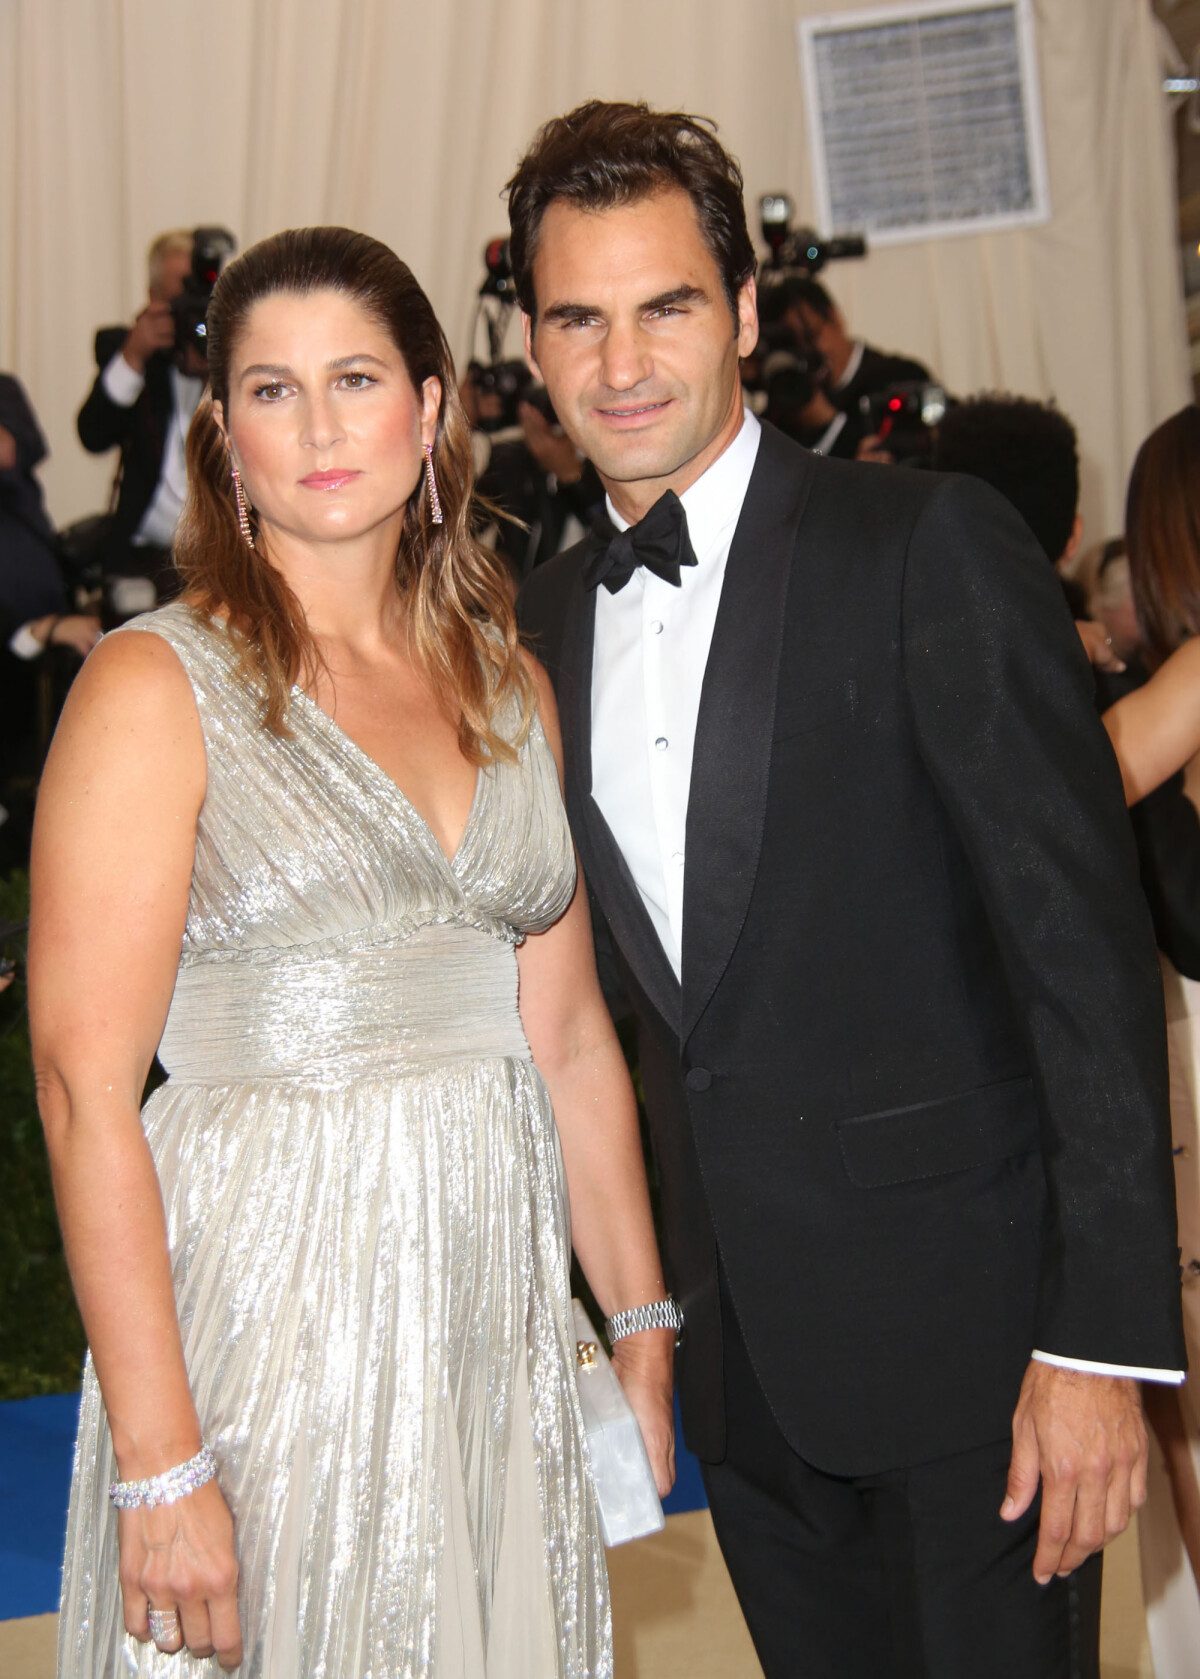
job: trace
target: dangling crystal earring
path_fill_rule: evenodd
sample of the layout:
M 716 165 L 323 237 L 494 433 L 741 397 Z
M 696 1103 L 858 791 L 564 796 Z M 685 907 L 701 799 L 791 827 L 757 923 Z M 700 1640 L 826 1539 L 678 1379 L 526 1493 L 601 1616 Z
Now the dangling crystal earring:
M 424 451 L 426 459 L 427 487 L 430 501 L 432 522 L 439 525 L 443 523 L 443 514 L 435 477 L 431 445 L 425 444 Z
M 237 515 L 240 532 L 246 544 L 252 551 L 256 548 L 249 520 L 249 510 L 237 465 L 231 462 L 231 471 L 237 509 Z

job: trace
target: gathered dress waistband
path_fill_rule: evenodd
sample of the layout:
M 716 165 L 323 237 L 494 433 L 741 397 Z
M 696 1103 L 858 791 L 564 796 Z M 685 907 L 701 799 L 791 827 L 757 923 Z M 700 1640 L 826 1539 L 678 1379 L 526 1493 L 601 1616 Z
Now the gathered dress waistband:
M 411 1073 L 465 1059 L 504 1057 L 529 1060 L 530 1052 L 517 1008 L 517 966 L 514 946 L 472 927 L 437 923 L 390 942 L 314 955 L 302 951 L 236 953 L 182 965 L 158 1055 L 173 1082 L 208 1084 L 293 1080 L 323 1083 Z

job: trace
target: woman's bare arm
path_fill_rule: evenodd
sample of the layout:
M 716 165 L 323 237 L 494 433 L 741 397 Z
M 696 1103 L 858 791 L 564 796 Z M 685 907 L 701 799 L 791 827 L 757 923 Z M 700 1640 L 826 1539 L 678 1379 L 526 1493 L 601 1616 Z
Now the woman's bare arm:
M 183 1358 L 159 1182 L 141 1124 L 140 1098 L 172 997 L 188 903 L 198 816 L 205 792 L 205 749 L 191 686 L 173 650 L 157 635 L 127 632 L 104 641 L 86 663 L 69 695 L 41 782 L 33 845 L 29 975 L 31 1032 L 36 1077 L 66 1254 L 105 1404 L 120 1476 L 125 1480 L 155 1475 L 194 1456 L 202 1441 Z M 215 1482 L 170 1507 L 121 1513 L 122 1581 L 128 1630 L 145 1637 L 145 1603 L 179 1604 L 190 1646 L 196 1636 L 230 1663 L 238 1643 L 231 1526 Z M 202 1624 L 190 1597 L 201 1588 Z
M 1137 803 L 1179 770 L 1200 750 L 1200 638 L 1189 639 L 1158 669 L 1148 683 L 1121 699 L 1104 713 L 1103 720 L 1115 750 L 1124 783 L 1127 805 Z
M 568 912 L 548 932 L 528 938 L 518 952 L 521 1018 L 537 1066 L 549 1090 L 561 1144 L 570 1199 L 573 1245 L 595 1296 L 605 1314 L 662 1299 L 666 1295 L 652 1219 L 633 1090 L 623 1056 L 596 977 L 586 892 L 581 881 Z M 661 1493 L 665 1494 L 674 1478 L 672 1414 L 673 1331 L 646 1331 L 618 1342 L 613 1358 L 641 1425 Z M 561 747 L 552 690 L 539 668 L 539 713 L 561 769 Z

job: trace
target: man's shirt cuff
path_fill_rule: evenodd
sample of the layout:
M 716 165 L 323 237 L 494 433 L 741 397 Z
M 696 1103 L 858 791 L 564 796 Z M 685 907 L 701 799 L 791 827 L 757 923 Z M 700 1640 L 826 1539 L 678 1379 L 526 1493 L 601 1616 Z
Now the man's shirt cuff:
M 1186 1378 L 1186 1372 L 1151 1368 L 1133 1367 L 1083 1360 L 1034 1350 L 1031 1356 L 1036 1361 L 1087 1373 L 1174 1385 L 1182 1384 Z
M 36 637 L 31 627 L 32 621 L 23 625 L 13 634 L 8 643 L 9 651 L 24 662 L 39 657 L 45 650 L 45 644 Z
M 104 368 L 101 379 L 102 386 L 112 402 L 121 407 L 131 407 L 137 400 L 145 386 L 145 376 L 131 368 L 119 350 Z

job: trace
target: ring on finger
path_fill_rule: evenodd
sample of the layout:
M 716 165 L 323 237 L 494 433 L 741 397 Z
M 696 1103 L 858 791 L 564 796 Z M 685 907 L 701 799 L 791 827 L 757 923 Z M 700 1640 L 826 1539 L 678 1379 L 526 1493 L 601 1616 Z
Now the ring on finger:
M 148 1614 L 149 1627 L 152 1640 L 161 1648 L 181 1638 L 180 1622 L 177 1610 L 173 1608 L 169 1610 L 149 1609 Z

